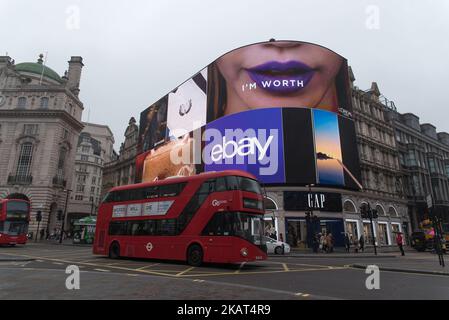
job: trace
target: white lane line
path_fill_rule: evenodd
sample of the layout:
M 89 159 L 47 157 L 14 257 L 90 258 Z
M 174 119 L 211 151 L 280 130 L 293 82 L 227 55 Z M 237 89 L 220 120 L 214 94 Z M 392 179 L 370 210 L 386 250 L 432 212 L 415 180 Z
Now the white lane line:
M 52 262 L 52 264 L 59 265 L 63 265 L 63 263 L 56 262 Z
M 95 268 L 97 269 L 93 269 L 96 271 L 105 272 L 110 272 L 110 270 Z

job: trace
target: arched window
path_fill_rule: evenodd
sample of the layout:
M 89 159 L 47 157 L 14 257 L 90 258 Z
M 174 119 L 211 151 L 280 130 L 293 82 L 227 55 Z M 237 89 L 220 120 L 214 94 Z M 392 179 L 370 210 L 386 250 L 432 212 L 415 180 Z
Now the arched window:
M 344 203 L 343 207 L 343 211 L 346 212 L 351 213 L 355 213 L 357 212 L 356 208 L 354 204 L 351 200 L 346 200 Z
M 389 216 L 394 217 L 398 217 L 398 214 L 396 209 L 392 206 L 390 206 L 388 210 L 388 212 Z
M 19 97 L 18 100 L 18 107 L 21 108 L 25 108 L 27 100 L 26 97 Z
M 385 211 L 382 206 L 378 204 L 377 206 L 376 204 L 376 209 L 379 216 L 385 216 Z
M 47 97 L 42 97 L 40 100 L 40 107 L 43 108 L 48 108 L 49 102 L 49 98 Z
M 23 143 L 20 148 L 20 152 L 19 157 L 16 174 L 16 176 L 21 177 L 26 177 L 30 175 L 32 159 L 33 148 L 33 144 L 28 142 L 27 143 Z
M 264 200 L 265 209 L 268 210 L 277 210 L 278 208 L 277 204 L 271 199 L 267 197 L 265 197 Z

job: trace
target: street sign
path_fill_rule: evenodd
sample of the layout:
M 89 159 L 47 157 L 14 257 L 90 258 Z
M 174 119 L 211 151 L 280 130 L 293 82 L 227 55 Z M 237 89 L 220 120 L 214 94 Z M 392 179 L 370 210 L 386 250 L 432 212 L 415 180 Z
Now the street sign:
M 432 197 L 430 194 L 426 196 L 427 207 L 430 209 L 433 205 Z

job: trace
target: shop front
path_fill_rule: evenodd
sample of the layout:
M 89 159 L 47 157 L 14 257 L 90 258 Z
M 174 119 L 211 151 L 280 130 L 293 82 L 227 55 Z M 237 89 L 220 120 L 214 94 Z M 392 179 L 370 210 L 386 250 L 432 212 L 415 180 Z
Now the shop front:
M 312 247 L 314 237 L 321 233 L 323 235 L 332 234 L 335 247 L 344 247 L 344 221 L 342 215 L 342 209 L 341 194 L 336 193 L 324 192 L 290 191 L 283 191 L 284 200 L 285 220 L 284 224 L 285 228 L 286 242 L 293 248 L 308 248 Z
M 324 235 L 332 234 L 334 241 L 334 247 L 344 247 L 344 227 L 342 218 L 318 218 L 314 221 L 309 221 L 304 217 L 286 217 L 285 222 L 286 228 L 285 232 L 286 236 L 286 242 L 293 248 L 307 248 L 311 247 L 311 237 L 320 233 Z

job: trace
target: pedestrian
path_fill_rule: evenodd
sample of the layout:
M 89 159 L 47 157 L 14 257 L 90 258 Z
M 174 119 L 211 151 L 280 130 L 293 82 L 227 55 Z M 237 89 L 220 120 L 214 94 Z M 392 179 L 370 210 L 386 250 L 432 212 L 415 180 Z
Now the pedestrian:
M 353 240 L 353 242 L 355 253 L 358 253 L 359 249 L 359 241 L 357 237 L 356 236 Z
M 360 237 L 359 242 L 359 247 L 361 252 L 364 252 L 364 249 L 365 241 L 363 233 Z
M 320 249 L 323 251 L 321 252 L 326 252 L 327 248 L 326 247 L 326 237 L 324 233 L 322 235 L 321 233 L 320 240 Z
M 401 233 L 397 233 L 396 240 L 396 242 L 400 250 L 402 256 L 406 255 L 405 254 L 403 247 L 403 237 Z
M 348 233 L 345 233 L 345 248 L 347 253 L 351 252 L 350 251 L 350 247 L 351 243 L 350 238 Z
M 46 240 L 49 240 L 50 235 L 49 230 L 47 227 L 45 233 L 46 231 Z
M 328 253 L 332 253 L 333 251 L 334 239 L 332 233 L 329 233 L 326 238 L 327 250 Z
M 40 240 L 43 240 L 45 234 L 45 230 L 43 229 L 41 229 L 40 232 Z
M 313 251 L 314 253 L 318 253 L 318 251 L 320 239 L 318 234 L 314 234 L 313 238 L 312 239 L 312 243 Z

